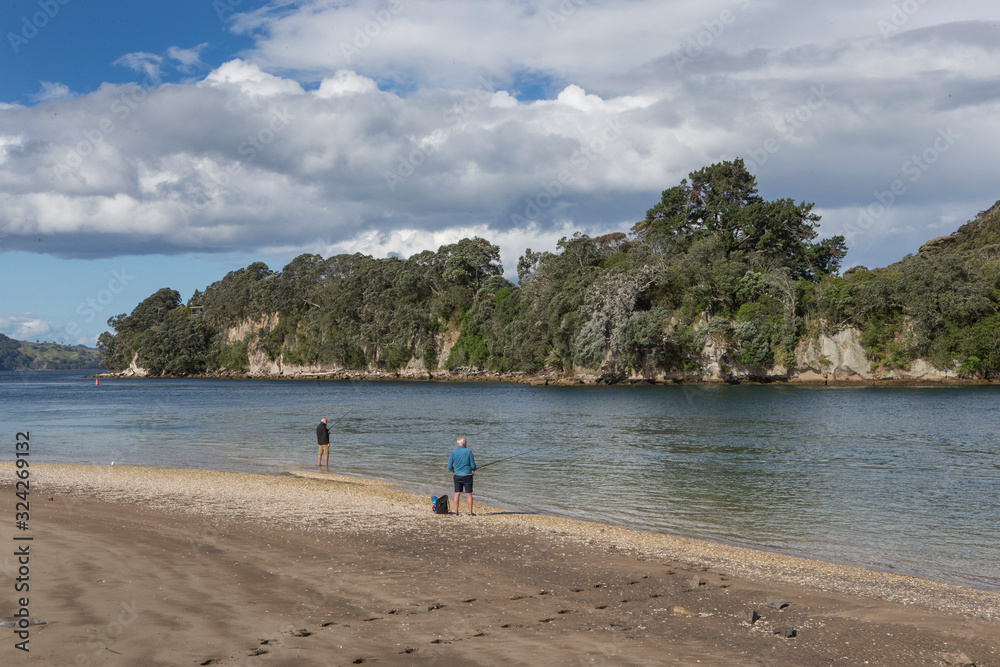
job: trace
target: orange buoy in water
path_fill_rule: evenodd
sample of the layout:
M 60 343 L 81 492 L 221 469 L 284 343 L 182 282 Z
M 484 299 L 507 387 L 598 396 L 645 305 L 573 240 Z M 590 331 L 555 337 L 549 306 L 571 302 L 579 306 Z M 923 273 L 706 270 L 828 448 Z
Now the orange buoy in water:
M 96 379 L 95 377 L 95 385 L 99 385 L 99 379 Z

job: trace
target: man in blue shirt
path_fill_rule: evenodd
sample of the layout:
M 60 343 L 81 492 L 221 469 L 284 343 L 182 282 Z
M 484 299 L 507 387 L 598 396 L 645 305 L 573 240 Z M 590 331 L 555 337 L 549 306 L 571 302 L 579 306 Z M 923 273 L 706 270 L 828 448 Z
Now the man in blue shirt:
M 473 453 L 466 447 L 466 438 L 460 437 L 457 441 L 458 446 L 453 449 L 450 455 L 448 463 L 448 470 L 454 473 L 454 497 L 455 515 L 459 514 L 459 501 L 461 493 L 465 491 L 468 501 L 469 515 L 474 517 L 473 508 L 473 476 L 476 466 Z

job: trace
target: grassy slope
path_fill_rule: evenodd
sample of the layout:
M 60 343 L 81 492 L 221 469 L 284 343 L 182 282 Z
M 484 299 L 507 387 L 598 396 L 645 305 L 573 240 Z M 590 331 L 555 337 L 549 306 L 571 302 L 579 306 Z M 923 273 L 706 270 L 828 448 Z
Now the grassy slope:
M 19 354 L 19 358 L 13 362 L 0 360 L 0 370 L 48 370 L 71 369 L 92 369 L 102 367 L 100 351 L 83 346 L 70 346 L 51 343 L 33 343 L 5 338 L 8 344 L 13 344 Z

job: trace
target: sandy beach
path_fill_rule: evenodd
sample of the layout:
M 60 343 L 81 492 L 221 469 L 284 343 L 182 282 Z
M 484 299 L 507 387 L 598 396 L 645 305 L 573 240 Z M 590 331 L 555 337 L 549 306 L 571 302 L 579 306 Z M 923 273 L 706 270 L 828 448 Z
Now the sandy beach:
M 18 649 L 17 629 L 0 628 L 0 664 L 99 665 L 490 665 L 494 664 L 625 665 L 923 665 L 1000 665 L 1000 594 L 708 542 L 476 505 L 477 517 L 432 515 L 429 500 L 385 483 L 308 471 L 276 476 L 185 470 L 32 464 L 29 530 L 17 531 L 13 464 L 0 465 L 1 502 L 0 617 L 16 622 L 20 596 L 27 596 L 26 614 L 45 623 L 27 626 L 27 652 Z M 15 592 L 20 567 L 16 550 L 29 546 L 29 592 Z

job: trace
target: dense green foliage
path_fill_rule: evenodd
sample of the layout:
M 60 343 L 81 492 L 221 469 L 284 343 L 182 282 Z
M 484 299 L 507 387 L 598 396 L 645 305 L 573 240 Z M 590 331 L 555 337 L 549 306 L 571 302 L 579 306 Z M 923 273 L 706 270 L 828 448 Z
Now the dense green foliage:
M 97 369 L 102 365 L 100 351 L 82 346 L 71 346 L 52 343 L 33 343 L 15 340 L 0 334 L 0 370 L 52 370 Z
M 1000 255 L 994 246 L 975 242 L 978 226 L 963 226 L 961 242 L 939 241 L 926 251 L 884 269 L 857 268 L 838 274 L 846 249 L 843 237 L 816 240 L 818 219 L 810 204 L 760 198 L 753 177 L 739 160 L 703 168 L 668 190 L 629 235 L 618 232 L 595 238 L 580 234 L 561 239 L 555 252 L 525 252 L 517 266 L 517 285 L 502 276 L 498 247 L 481 238 L 467 239 L 404 259 L 348 255 L 300 255 L 277 273 L 258 261 L 195 293 L 184 307 L 175 291 L 163 288 L 131 312 L 108 320 L 116 334 L 104 334 L 99 342 L 109 368 L 123 369 L 133 361 L 155 373 L 182 374 L 218 369 L 246 370 L 252 362 L 396 371 L 406 366 L 428 369 L 474 367 L 501 371 L 586 370 L 614 378 L 636 373 L 701 370 L 707 342 L 724 351 L 719 367 L 752 376 L 795 364 L 795 350 L 806 337 L 856 327 L 875 370 L 906 367 L 917 358 L 981 378 L 1000 373 Z
M 4 335 L 0 334 L 0 370 L 21 370 L 30 367 L 30 361 L 20 352 L 20 342 Z
M 925 359 L 939 369 L 955 369 L 970 376 L 994 377 L 1000 374 L 1000 245 L 984 245 L 979 248 L 950 253 L 927 249 L 886 268 L 872 271 L 857 266 L 842 277 L 829 277 L 821 284 L 816 303 L 817 315 L 829 325 L 857 327 L 862 333 L 862 342 L 874 365 L 887 369 L 906 368 L 916 359 Z

